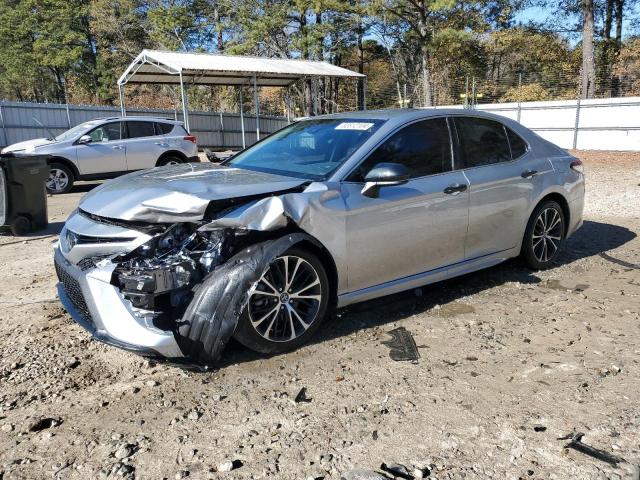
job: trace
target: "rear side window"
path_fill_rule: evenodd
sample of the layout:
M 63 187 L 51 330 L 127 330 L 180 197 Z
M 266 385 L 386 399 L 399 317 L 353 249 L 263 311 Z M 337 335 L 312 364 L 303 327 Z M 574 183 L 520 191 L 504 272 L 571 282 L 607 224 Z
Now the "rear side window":
M 510 146 L 511 150 L 511 155 L 514 160 L 520 157 L 526 153 L 527 149 L 527 145 L 522 138 L 510 129 L 506 127 L 504 127 L 506 131 Z
M 174 126 L 173 124 L 163 123 L 158 123 L 160 122 L 156 123 L 155 122 L 156 134 L 159 135 L 164 135 L 168 134 L 173 130 Z
M 367 173 L 379 163 L 387 162 L 403 164 L 409 170 L 411 178 L 441 173 L 452 170 L 451 147 L 448 126 L 445 118 L 437 118 L 414 123 L 403 128 L 391 136 L 368 157 L 351 177 L 350 181 L 363 181 Z
M 128 138 L 136 138 L 143 137 L 154 136 L 154 122 L 136 121 L 127 121 Z
M 460 144 L 460 151 L 464 168 L 468 168 L 494 164 L 511 160 L 511 153 L 508 140 L 503 125 L 499 122 L 483 118 L 465 117 L 455 117 L 456 128 Z

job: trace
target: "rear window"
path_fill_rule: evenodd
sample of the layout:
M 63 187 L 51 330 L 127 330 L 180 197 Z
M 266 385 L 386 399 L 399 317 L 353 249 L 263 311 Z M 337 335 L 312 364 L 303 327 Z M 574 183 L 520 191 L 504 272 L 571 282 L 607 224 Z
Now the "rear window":
M 127 121 L 128 138 L 136 138 L 143 137 L 154 136 L 154 122 L 136 121 Z
M 461 155 L 464 168 L 469 168 L 494 164 L 509 161 L 511 160 L 511 152 L 505 129 L 500 122 L 495 121 L 483 118 L 467 117 L 455 117 L 456 128 L 460 144 Z
M 523 139 L 509 128 L 505 127 L 511 150 L 512 159 L 516 159 L 520 157 L 526 153 L 527 149 L 527 145 Z
M 156 134 L 159 135 L 164 135 L 168 134 L 173 130 L 174 126 L 174 124 L 162 123 L 157 122 L 156 124 L 155 122 Z

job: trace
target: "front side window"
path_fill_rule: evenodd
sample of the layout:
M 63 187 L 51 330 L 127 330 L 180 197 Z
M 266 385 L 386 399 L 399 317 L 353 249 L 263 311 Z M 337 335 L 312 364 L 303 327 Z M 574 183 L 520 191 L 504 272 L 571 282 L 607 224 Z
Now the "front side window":
M 385 121 L 380 119 L 346 118 L 328 118 L 301 121 L 284 128 L 251 147 L 239 153 L 226 162 L 227 166 L 314 180 L 324 180 L 347 160 Z
M 483 118 L 469 117 L 455 117 L 455 123 L 460 145 L 460 151 L 463 168 L 469 168 L 494 164 L 511 160 L 511 153 L 508 140 L 503 125 L 499 122 Z
M 104 142 L 117 140 L 121 140 L 121 131 L 120 122 L 112 122 L 114 123 L 109 123 L 96 128 L 89 132 L 88 134 L 91 138 L 92 142 Z
M 417 122 L 403 128 L 395 133 L 380 145 L 358 168 L 350 177 L 350 181 L 362 182 L 367 173 L 380 163 L 396 163 L 404 165 L 409 171 L 411 178 L 414 178 L 446 172 L 452 170 L 452 163 L 450 139 L 446 118 L 437 118 Z
M 135 138 L 153 136 L 155 135 L 153 122 L 137 121 L 128 121 L 127 124 L 128 138 Z

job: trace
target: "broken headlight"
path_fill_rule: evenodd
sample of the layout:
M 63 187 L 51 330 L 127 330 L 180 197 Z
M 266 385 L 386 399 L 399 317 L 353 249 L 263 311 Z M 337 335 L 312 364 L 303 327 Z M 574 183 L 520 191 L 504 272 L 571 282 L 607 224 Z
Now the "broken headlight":
M 121 258 L 113 259 L 119 265 L 114 271 L 114 284 L 119 287 L 124 297 L 130 301 L 134 307 L 150 310 L 164 310 L 179 305 L 188 295 L 190 288 L 208 274 L 212 268 L 220 263 L 227 235 L 227 230 L 199 231 L 196 224 L 175 224 L 164 232 Z

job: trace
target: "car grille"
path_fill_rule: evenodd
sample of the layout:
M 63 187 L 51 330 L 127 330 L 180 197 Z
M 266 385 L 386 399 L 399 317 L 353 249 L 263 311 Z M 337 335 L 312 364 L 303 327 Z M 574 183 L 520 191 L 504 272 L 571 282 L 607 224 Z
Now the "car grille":
M 64 289 L 72 304 L 77 311 L 84 320 L 92 324 L 92 318 L 84 298 L 80 285 L 64 268 L 58 261 L 54 262 L 57 275 L 64 287 Z

